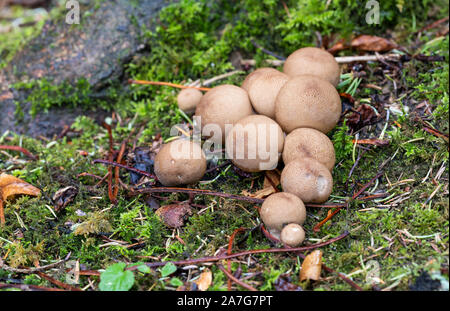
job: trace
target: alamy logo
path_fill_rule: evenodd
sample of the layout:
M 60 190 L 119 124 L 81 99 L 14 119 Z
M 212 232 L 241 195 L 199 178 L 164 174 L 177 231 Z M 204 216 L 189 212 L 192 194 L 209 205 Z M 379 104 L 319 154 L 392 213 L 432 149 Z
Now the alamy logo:
M 365 8 L 369 10 L 366 15 L 366 23 L 369 24 L 380 24 L 379 17 L 380 19 L 380 6 L 378 1 L 374 0 L 370 0 L 366 3 Z
M 66 23 L 69 24 L 80 24 L 80 6 L 78 1 L 72 0 L 70 0 L 66 2 L 66 9 L 70 10 L 69 11 L 66 15 Z

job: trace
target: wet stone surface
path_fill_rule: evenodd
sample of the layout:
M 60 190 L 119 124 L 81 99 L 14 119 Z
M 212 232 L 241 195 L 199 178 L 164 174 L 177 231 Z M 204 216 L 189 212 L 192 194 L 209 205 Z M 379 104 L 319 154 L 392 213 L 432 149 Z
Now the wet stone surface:
M 65 16 L 61 16 L 58 20 L 50 21 L 45 24 L 40 35 L 29 42 L 22 51 L 18 52 L 9 65 L 0 72 L 0 134 L 8 130 L 36 137 L 40 135 L 48 137 L 60 133 L 64 125 L 68 125 L 80 114 L 103 117 L 107 112 L 94 110 L 87 112 L 80 109 L 53 108 L 47 113 L 39 113 L 34 120 L 27 115 L 28 107 L 26 101 L 26 94 L 9 88 L 11 84 L 21 81 L 44 78 L 56 84 L 66 81 L 74 82 L 82 78 L 87 80 L 91 85 L 93 90 L 100 92 L 106 86 L 115 81 L 119 81 L 123 75 L 123 65 L 129 62 L 134 55 L 145 48 L 145 43 L 140 40 L 140 29 L 147 28 L 152 28 L 152 18 L 169 2 L 162 0 L 140 0 L 134 1 L 116 0 L 114 1 L 104 1 L 97 7 L 81 8 L 81 20 L 79 25 L 69 25 L 65 23 Z M 16 108 L 15 101 L 22 103 L 23 110 L 26 114 L 22 121 L 16 122 L 14 112 Z M 92 14 L 83 15 L 83 10 L 90 10 Z

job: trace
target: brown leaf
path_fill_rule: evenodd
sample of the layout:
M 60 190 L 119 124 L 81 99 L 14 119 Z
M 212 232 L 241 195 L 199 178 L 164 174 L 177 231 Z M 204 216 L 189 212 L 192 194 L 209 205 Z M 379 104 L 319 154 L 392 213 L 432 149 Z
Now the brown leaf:
M 2 225 L 5 224 L 5 221 L 3 209 L 3 202 L 9 198 L 15 195 L 26 195 L 37 196 L 41 194 L 39 189 L 20 179 L 10 175 L 2 173 L 0 176 L 0 220 Z
M 363 104 L 362 104 L 350 115 L 348 115 L 347 119 L 347 123 L 349 127 L 355 131 L 356 131 L 368 125 L 370 125 L 375 123 L 379 120 L 378 117 L 374 111 L 369 105 Z
M 179 204 L 173 204 L 160 207 L 155 213 L 159 216 L 168 227 L 173 228 L 178 228 L 184 225 L 184 220 L 186 217 L 186 215 L 191 215 L 192 211 L 188 203 L 181 203 Z
M 265 188 L 257 191 L 255 193 L 251 193 L 245 190 L 242 191 L 242 193 L 245 197 L 246 196 L 254 198 L 263 198 L 268 196 L 276 192 L 274 188 L 271 186 L 269 186 Z
M 311 279 L 309 280 L 317 280 L 321 277 L 320 276 L 322 265 L 322 251 L 320 250 L 314 250 L 313 252 L 306 256 L 306 257 L 303 262 L 300 273 L 300 281 Z
M 269 187 L 274 186 L 276 187 L 280 185 L 280 175 L 281 175 L 278 170 L 273 170 L 269 171 L 266 171 L 264 181 L 263 187 L 265 188 Z M 273 182 L 273 186 L 272 184 Z
M 64 188 L 57 191 L 52 198 L 55 204 L 54 208 L 56 212 L 58 212 L 65 208 L 66 206 L 72 202 L 78 193 L 78 189 L 73 186 L 69 186 Z
M 364 51 L 383 52 L 389 51 L 397 47 L 395 43 L 387 39 L 381 37 L 366 35 L 361 35 L 351 40 L 351 47 L 360 50 Z
M 212 282 L 212 273 L 209 269 L 205 269 L 201 274 L 199 278 L 195 282 L 197 285 L 199 290 L 202 291 L 206 291 L 210 286 Z

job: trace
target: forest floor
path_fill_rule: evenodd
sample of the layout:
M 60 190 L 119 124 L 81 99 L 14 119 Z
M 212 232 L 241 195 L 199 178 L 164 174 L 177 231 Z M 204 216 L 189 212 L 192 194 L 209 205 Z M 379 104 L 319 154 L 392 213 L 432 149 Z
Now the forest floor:
M 20 152 L 0 147 L 0 172 L 16 176 L 41 190 L 40 197 L 22 196 L 4 202 L 5 225 L 0 226 L 0 289 L 35 289 L 96 290 L 100 289 L 145 290 L 207 289 L 212 290 L 242 289 L 273 290 L 448 290 L 449 243 L 449 166 L 448 105 L 449 71 L 448 3 L 428 9 L 424 17 L 411 7 L 403 7 L 403 18 L 386 19 L 375 29 L 345 18 L 351 13 L 336 7 L 332 17 L 313 0 L 305 1 L 304 7 L 296 7 L 295 1 L 254 1 L 231 7 L 222 2 L 182 1 L 162 9 L 155 31 L 142 31 L 149 43 L 148 53 L 137 55 L 126 67 L 125 79 L 162 81 L 183 84 L 206 80 L 234 70 L 238 71 L 209 85 L 231 84 L 240 85 L 247 74 L 257 67 L 267 66 L 266 59 L 276 60 L 272 53 L 286 56 L 295 49 L 309 45 L 335 49 L 335 56 L 374 55 L 373 47 L 350 46 L 337 50 L 337 40 L 364 34 L 386 38 L 381 44 L 397 43 L 385 53 L 398 55 L 380 61 L 342 62 L 342 81 L 338 89 L 351 111 L 342 116 L 340 123 L 329 135 L 335 146 L 337 160 L 333 172 L 334 188 L 328 204 L 344 208 L 308 207 L 305 246 L 326 242 L 321 248 L 324 267 L 319 281 L 300 281 L 299 274 L 306 250 L 300 254 L 290 251 L 253 254 L 252 250 L 283 247 L 264 235 L 255 202 L 249 201 L 280 189 L 277 172 L 246 174 L 223 159 L 211 159 L 204 180 L 188 188 L 211 190 L 220 195 L 169 192 L 136 194 L 133 188 L 151 186 L 152 178 L 134 174 L 129 168 L 151 168 L 152 160 L 161 143 L 170 140 L 169 129 L 176 124 L 189 125 L 191 119 L 176 108 L 178 89 L 166 86 L 127 86 L 111 98 L 109 116 L 102 125 L 83 115 L 59 135 L 34 138 L 9 132 L 0 133 L 0 146 L 16 146 Z M 31 84 L 30 99 L 35 109 L 45 108 L 40 103 L 62 105 L 64 98 L 55 103 L 50 97 L 62 88 L 42 80 L 38 88 Z M 207 261 L 200 258 L 225 255 L 230 244 L 232 253 L 250 251 L 247 255 L 230 259 L 232 275 L 239 280 L 228 285 L 227 260 Z M 175 228 L 167 226 L 156 210 L 167 205 L 179 212 L 182 220 Z M 26 33 L 0 34 L 0 41 L 16 42 L 35 35 L 36 30 Z M 0 56 L 8 60 L 21 45 L 9 45 L 9 51 L 0 42 Z M 115 168 L 93 161 L 97 159 L 119 162 L 128 168 Z M 255 59 L 256 65 L 245 64 L 241 59 Z M 98 102 L 83 101 L 81 105 L 98 105 Z M 391 10 L 398 10 L 398 2 L 392 1 Z M 238 200 L 229 198 L 229 194 L 240 196 Z M 259 49 L 251 39 L 268 50 Z M 276 183 L 276 190 L 266 176 Z M 329 215 L 330 220 L 318 226 Z

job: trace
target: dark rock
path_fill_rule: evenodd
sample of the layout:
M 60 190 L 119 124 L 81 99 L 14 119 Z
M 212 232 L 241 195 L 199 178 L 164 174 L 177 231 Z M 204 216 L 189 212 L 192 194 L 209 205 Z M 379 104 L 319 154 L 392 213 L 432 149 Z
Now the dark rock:
M 27 94 L 9 89 L 11 84 L 21 81 L 44 78 L 56 85 L 65 81 L 74 82 L 82 78 L 86 79 L 91 85 L 93 90 L 100 92 L 104 88 L 113 82 L 120 80 L 123 74 L 123 65 L 130 61 L 137 52 L 145 48 L 145 43 L 141 39 L 141 29 L 152 29 L 152 18 L 169 2 L 162 0 L 116 0 L 114 1 L 103 1 L 99 6 L 81 7 L 80 12 L 81 19 L 79 25 L 72 25 L 66 24 L 64 15 L 57 20 L 47 22 L 44 26 L 41 34 L 32 40 L 22 51 L 18 52 L 8 66 L 0 72 L 0 134 L 9 129 L 18 133 L 33 136 L 51 136 L 60 132 L 64 125 L 68 125 L 80 114 L 88 114 L 99 115 L 96 111 L 86 112 L 79 109 L 53 108 L 47 113 L 39 113 L 36 119 L 32 120 L 27 115 L 18 125 L 14 117 L 15 101 L 24 102 Z M 23 111 L 27 114 L 28 108 L 25 103 Z M 84 15 L 89 10 L 92 14 Z M 101 117 L 106 112 L 100 112 Z

